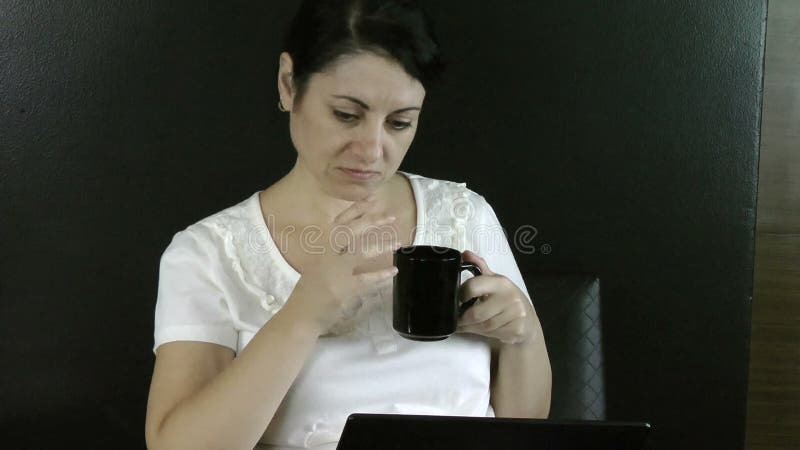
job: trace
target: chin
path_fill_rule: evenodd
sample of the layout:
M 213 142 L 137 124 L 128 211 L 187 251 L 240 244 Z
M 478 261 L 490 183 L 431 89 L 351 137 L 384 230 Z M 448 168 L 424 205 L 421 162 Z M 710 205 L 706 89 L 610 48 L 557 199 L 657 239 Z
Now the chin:
M 385 181 L 381 173 L 376 179 L 369 182 L 361 183 L 343 183 L 337 182 L 332 188 L 332 194 L 338 198 L 349 201 L 358 201 L 370 194 L 378 191 Z

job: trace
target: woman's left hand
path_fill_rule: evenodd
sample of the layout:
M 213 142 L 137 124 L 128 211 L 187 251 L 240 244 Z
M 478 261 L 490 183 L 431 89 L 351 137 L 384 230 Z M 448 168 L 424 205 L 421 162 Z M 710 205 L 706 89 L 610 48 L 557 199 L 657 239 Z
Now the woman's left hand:
M 458 292 L 459 302 L 480 296 L 478 301 L 466 310 L 459 319 L 457 331 L 476 334 L 496 339 L 505 344 L 518 344 L 532 342 L 536 337 L 539 326 L 535 311 L 527 297 L 513 282 L 506 277 L 492 272 L 483 258 L 468 250 L 462 254 L 463 262 L 476 264 L 482 270 L 482 275 L 476 276 L 464 282 Z

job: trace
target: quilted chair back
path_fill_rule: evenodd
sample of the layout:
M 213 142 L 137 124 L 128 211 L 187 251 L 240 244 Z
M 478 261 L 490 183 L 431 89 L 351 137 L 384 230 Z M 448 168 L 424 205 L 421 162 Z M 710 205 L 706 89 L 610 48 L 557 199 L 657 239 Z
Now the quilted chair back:
M 600 300 L 600 280 L 593 275 L 581 274 L 534 274 L 526 280 L 542 325 L 551 362 L 553 383 L 550 418 L 561 419 L 600 420 L 605 419 L 605 405 Z

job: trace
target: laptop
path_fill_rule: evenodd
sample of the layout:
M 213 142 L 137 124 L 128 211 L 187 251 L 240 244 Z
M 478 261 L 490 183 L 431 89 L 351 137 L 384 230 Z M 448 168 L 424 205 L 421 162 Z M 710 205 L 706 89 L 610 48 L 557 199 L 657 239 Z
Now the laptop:
M 398 450 L 402 449 L 425 450 L 572 450 L 642 450 L 651 428 L 650 424 L 645 422 L 577 421 L 483 417 L 439 416 L 353 413 L 349 415 L 336 450 Z

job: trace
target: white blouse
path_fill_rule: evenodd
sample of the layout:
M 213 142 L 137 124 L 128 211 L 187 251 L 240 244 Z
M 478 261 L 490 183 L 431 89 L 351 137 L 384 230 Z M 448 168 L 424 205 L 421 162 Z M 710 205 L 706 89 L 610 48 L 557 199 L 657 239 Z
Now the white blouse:
M 379 298 L 363 302 L 372 306 L 322 337 L 287 394 L 261 440 L 263 448 L 335 448 L 348 415 L 354 412 L 478 416 L 494 416 L 490 401 L 490 347 L 483 337 L 460 333 L 438 342 L 414 342 L 398 336 L 392 328 L 392 288 L 390 279 L 373 294 Z M 199 341 L 219 344 L 240 352 L 260 329 L 283 305 L 301 276 L 286 262 L 264 221 L 257 191 L 244 201 L 204 219 L 177 233 L 161 258 L 155 321 L 155 347 L 170 341 Z M 484 258 L 492 271 L 506 276 L 527 294 L 526 288 L 497 217 L 485 199 L 461 184 L 400 172 L 409 179 L 417 205 L 417 221 L 413 244 L 437 245 L 473 251 Z M 464 271 L 461 282 L 473 276 Z

